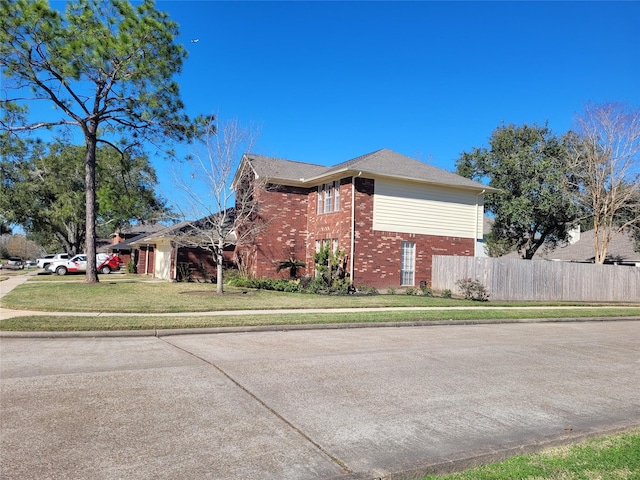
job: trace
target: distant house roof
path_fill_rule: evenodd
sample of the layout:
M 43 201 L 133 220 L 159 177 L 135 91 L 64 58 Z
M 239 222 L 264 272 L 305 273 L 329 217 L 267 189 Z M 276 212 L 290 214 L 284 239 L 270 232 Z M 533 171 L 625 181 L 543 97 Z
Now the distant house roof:
M 558 246 L 553 250 L 545 250 L 543 246 L 537 251 L 533 258 L 535 260 L 548 260 L 587 263 L 593 263 L 595 258 L 595 233 L 593 229 L 585 232 L 580 233 L 580 238 L 575 243 Z M 632 265 L 640 265 L 640 253 L 634 250 L 635 244 L 631 237 L 624 233 L 620 233 L 612 238 L 608 247 L 605 263 Z M 512 252 L 502 258 L 519 258 L 518 252 Z
M 187 241 L 191 237 L 196 242 L 203 240 L 198 233 L 198 229 L 208 229 L 208 223 L 212 222 L 214 218 L 222 213 L 226 215 L 223 227 L 231 236 L 235 235 L 230 230 L 233 224 L 235 213 L 235 209 L 231 208 L 223 212 L 210 215 L 197 220 L 187 220 L 162 229 L 150 234 L 143 234 L 122 243 L 112 246 L 113 249 L 120 248 L 121 245 L 126 244 L 131 248 L 137 246 L 156 243 L 160 239 L 166 238 L 174 240 L 181 238 Z
M 310 186 L 347 175 L 356 175 L 363 174 L 371 176 L 380 176 L 481 191 L 496 191 L 496 189 L 458 175 L 427 164 L 388 149 L 382 149 L 330 167 L 248 154 L 244 157 L 251 165 L 256 174 L 272 183 L 279 183 Z
M 120 231 L 113 233 L 112 236 L 120 235 L 130 237 L 137 236 L 141 234 L 147 234 L 159 231 L 165 229 L 167 226 L 159 223 L 152 223 L 144 224 L 140 224 L 132 225 L 125 226 L 120 229 Z

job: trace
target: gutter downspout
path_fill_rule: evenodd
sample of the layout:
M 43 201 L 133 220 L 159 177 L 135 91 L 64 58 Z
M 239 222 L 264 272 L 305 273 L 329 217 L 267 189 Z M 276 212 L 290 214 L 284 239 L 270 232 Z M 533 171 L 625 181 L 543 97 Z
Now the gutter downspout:
M 478 237 L 480 221 L 479 220 L 479 196 L 483 195 L 486 191 L 486 189 L 483 189 L 480 193 L 476 195 L 476 222 L 475 235 L 474 256 L 478 256 L 478 248 L 479 241 L 478 243 L 479 238 Z

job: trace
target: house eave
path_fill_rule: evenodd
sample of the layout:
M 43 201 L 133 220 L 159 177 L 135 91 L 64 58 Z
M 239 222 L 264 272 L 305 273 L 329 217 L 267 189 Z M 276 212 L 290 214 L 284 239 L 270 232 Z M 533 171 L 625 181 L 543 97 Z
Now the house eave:
M 345 168 L 339 170 L 333 171 L 325 175 L 320 175 L 305 179 L 301 179 L 302 185 L 307 186 L 323 183 L 346 177 L 358 177 L 363 176 L 369 178 L 386 178 L 404 181 L 408 181 L 430 185 L 474 191 L 481 193 L 490 193 L 500 191 L 498 189 L 480 184 L 478 186 L 468 185 L 460 185 L 444 182 L 438 182 L 425 179 L 418 179 L 402 175 L 394 175 L 384 174 L 363 170 Z

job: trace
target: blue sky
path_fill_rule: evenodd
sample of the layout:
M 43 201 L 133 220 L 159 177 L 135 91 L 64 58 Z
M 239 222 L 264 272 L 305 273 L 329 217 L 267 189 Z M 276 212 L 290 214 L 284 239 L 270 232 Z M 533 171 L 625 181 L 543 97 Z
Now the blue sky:
M 280 158 L 331 165 L 386 147 L 452 172 L 460 152 L 485 145 L 493 130 L 501 124 L 546 123 L 559 135 L 570 128 L 574 115 L 588 102 L 621 101 L 640 107 L 640 2 L 440 2 L 292 1 L 236 2 L 159 0 L 156 5 L 181 25 L 178 39 L 190 52 L 178 81 L 189 115 L 216 113 L 222 119 L 237 118 L 244 126 L 259 125 L 260 132 L 255 152 Z M 154 160 L 160 179 L 159 192 L 171 201 L 176 198 L 168 164 Z
M 460 152 L 484 145 L 494 129 L 502 123 L 545 123 L 559 134 L 569 129 L 575 113 L 587 102 L 620 101 L 640 105 L 640 2 L 255 2 L 159 1 L 156 6 L 180 24 L 180 40 L 190 53 L 178 82 L 189 113 L 217 113 L 223 119 L 236 116 L 244 125 L 260 125 L 257 153 L 288 159 L 331 165 L 384 147 L 452 171 Z

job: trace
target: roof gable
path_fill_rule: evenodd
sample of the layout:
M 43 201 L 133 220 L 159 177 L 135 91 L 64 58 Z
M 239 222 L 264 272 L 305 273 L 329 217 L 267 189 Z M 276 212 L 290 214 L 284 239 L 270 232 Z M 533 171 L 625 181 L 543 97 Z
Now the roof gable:
M 326 166 L 276 158 L 250 154 L 246 154 L 243 160 L 248 161 L 256 174 L 260 177 L 265 178 L 272 182 L 304 182 L 305 179 L 320 175 L 327 170 Z

